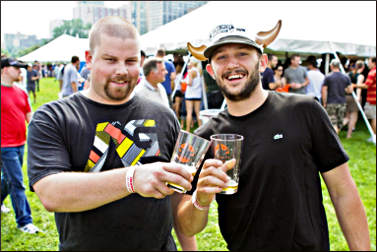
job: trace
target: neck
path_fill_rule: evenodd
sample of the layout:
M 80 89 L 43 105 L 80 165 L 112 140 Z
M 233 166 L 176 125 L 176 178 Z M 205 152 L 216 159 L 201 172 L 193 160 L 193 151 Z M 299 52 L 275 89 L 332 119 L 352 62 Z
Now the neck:
M 146 78 L 146 79 L 150 85 L 151 84 L 153 87 L 157 88 L 158 82 L 153 81 L 147 77 Z
M 228 106 L 228 110 L 231 115 L 234 116 L 242 116 L 248 114 L 252 112 L 261 106 L 265 101 L 267 99 L 268 93 L 267 91 L 263 89 L 261 83 L 259 83 L 259 84 L 255 89 L 249 98 L 239 101 L 232 101 L 228 99 L 225 97 Z
M 4 75 L 2 75 L 1 78 L 1 85 L 6 86 L 11 86 L 9 87 L 13 86 L 13 81 L 8 77 Z

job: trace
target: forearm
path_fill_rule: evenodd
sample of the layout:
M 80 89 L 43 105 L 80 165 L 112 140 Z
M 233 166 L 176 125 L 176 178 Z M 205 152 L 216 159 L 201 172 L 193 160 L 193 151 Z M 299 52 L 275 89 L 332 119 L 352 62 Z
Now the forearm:
M 356 187 L 352 188 L 352 192 L 345 196 L 332 198 L 338 220 L 344 235 L 347 241 L 350 250 L 370 250 L 370 242 L 368 226 L 367 220 L 364 208 L 362 203 L 357 192 Z
M 177 227 L 175 223 L 174 222 L 174 226 L 175 232 L 180 244 L 183 251 L 196 251 L 197 249 L 197 245 L 195 236 L 187 236 L 182 233 Z
M 335 209 L 338 220 L 350 250 L 370 250 L 370 240 L 367 220 L 364 208 L 360 198 L 355 184 L 349 171 L 348 164 L 345 163 L 339 166 L 338 166 L 333 169 L 322 174 Z
M 200 210 L 193 206 L 190 195 L 184 195 L 182 200 L 179 205 L 176 220 L 176 224 L 183 234 L 187 236 L 192 236 L 198 233 L 204 229 L 207 224 L 208 220 L 208 210 Z
M 126 187 L 126 173 L 127 169 L 115 169 L 108 171 L 96 173 L 63 172 L 50 175 L 37 182 L 33 187 L 45 208 L 49 211 L 58 212 L 78 212 L 93 209 L 114 201 L 121 199 L 129 194 Z
M 71 84 L 73 92 L 77 92 L 78 91 L 77 87 L 77 83 L 76 82 L 72 82 Z

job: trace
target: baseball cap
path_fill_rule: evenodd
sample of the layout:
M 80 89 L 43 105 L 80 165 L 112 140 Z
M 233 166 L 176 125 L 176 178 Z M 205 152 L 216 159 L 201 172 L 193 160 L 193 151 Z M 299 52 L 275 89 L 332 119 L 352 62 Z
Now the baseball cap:
M 262 46 L 256 43 L 247 32 L 246 28 L 236 27 L 232 24 L 222 24 L 215 27 L 210 34 L 210 44 L 204 51 L 204 56 L 209 59 L 212 55 L 215 49 L 222 45 L 232 43 L 244 44 L 252 46 L 257 49 L 261 53 L 263 53 L 263 49 Z
M 1 68 L 7 67 L 11 66 L 21 68 L 27 68 L 27 64 L 21 61 L 11 58 L 2 58 L 1 61 Z

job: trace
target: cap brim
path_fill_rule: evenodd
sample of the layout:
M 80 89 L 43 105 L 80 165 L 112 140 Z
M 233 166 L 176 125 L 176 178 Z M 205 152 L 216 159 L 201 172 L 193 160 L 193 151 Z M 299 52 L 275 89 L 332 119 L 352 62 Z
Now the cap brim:
M 214 51 L 219 47 L 226 44 L 233 44 L 231 43 L 238 44 L 243 44 L 251 46 L 255 48 L 261 53 L 263 53 L 263 52 L 260 46 L 255 42 L 248 39 L 240 38 L 227 38 L 229 39 L 225 39 L 222 41 L 218 41 L 206 48 L 203 53 L 205 57 L 209 59 L 211 58 Z

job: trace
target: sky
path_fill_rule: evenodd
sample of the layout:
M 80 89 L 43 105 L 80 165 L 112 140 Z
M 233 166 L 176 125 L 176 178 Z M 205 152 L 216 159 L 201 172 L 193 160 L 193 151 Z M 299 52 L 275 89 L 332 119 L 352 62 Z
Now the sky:
M 51 20 L 60 19 L 69 20 L 73 18 L 73 8 L 77 5 L 77 1 L 1 1 L 1 37 L 3 41 L 3 33 L 15 33 L 19 32 L 23 34 L 32 35 L 36 35 L 38 39 L 46 38 L 50 38 L 49 29 L 49 24 Z M 105 1 L 105 7 L 116 8 L 124 4 L 124 1 Z

